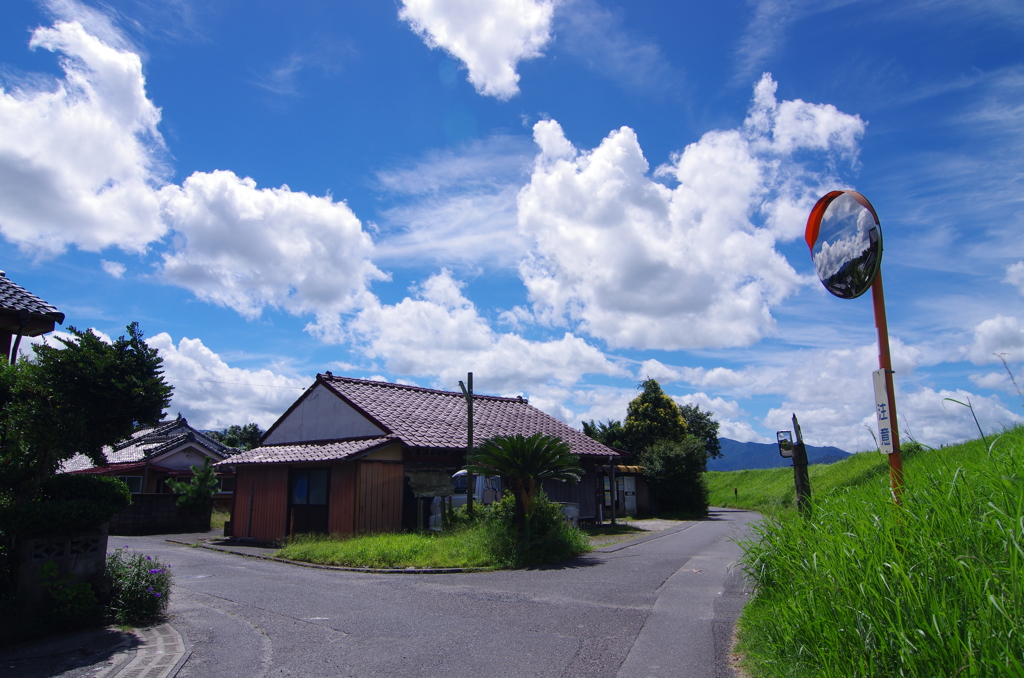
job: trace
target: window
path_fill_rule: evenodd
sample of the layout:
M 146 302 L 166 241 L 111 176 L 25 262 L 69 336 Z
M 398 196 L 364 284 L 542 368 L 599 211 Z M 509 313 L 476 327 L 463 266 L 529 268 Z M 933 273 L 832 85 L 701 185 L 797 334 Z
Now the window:
M 292 469 L 291 474 L 290 501 L 291 505 L 327 505 L 327 497 L 328 469 Z
M 118 479 L 126 483 L 131 494 L 138 494 L 142 492 L 142 476 L 118 476 Z
M 218 479 L 218 493 L 233 493 L 235 489 L 235 477 L 222 477 Z

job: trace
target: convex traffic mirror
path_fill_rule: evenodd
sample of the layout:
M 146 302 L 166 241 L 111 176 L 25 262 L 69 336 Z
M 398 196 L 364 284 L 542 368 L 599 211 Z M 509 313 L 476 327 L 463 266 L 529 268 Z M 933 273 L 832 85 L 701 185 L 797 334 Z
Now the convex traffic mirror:
M 808 220 L 805 236 L 818 277 L 829 292 L 840 298 L 851 299 L 861 296 L 871 287 L 880 267 L 882 251 L 882 242 L 879 220 L 871 203 L 860 193 L 851 190 L 830 192 L 821 198 L 813 208 Z

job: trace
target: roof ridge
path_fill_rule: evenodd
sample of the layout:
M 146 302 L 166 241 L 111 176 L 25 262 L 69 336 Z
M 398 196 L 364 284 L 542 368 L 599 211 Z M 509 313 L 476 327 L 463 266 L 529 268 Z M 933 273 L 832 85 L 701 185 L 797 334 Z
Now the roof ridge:
M 328 383 L 337 382 L 343 382 L 368 385 L 378 387 L 386 387 L 396 389 L 450 396 L 465 397 L 461 392 L 449 391 L 383 381 L 338 376 L 329 373 L 323 374 L 318 374 L 317 379 Z M 509 397 L 486 395 L 473 393 L 474 400 L 481 399 L 504 402 L 522 403 L 529 404 L 528 399 L 521 396 Z
M 367 440 L 382 439 L 402 440 L 396 433 L 385 433 L 385 434 L 357 436 L 342 438 L 315 440 L 309 440 L 298 442 L 294 442 L 276 443 L 268 445 L 261 445 L 257 448 L 269 448 L 303 445 L 323 445 L 346 442 L 358 442 Z

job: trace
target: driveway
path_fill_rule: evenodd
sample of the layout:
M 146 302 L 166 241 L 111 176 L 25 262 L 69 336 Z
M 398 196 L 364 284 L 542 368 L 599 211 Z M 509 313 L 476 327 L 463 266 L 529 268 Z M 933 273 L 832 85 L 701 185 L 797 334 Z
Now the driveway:
M 255 676 L 492 678 L 497 677 L 732 677 L 728 659 L 733 624 L 748 596 L 743 577 L 735 562 L 741 551 L 732 540 L 746 536 L 758 514 L 714 508 L 708 520 L 691 522 L 607 547 L 555 568 L 463 574 L 372 574 L 304 567 L 172 544 L 159 537 L 111 537 L 111 547 L 126 545 L 171 564 L 175 579 L 169 621 L 186 637 L 192 652 L 176 674 L 182 678 L 251 678 Z

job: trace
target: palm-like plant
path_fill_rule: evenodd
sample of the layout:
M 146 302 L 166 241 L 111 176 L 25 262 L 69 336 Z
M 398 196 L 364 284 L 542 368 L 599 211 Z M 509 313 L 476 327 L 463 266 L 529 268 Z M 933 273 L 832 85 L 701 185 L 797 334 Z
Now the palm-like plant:
M 503 477 L 508 483 L 516 501 L 516 522 L 521 531 L 527 532 L 534 505 L 541 482 L 546 479 L 578 482 L 584 473 L 579 464 L 578 456 L 572 453 L 568 444 L 556 436 L 537 433 L 528 437 L 518 434 L 507 436 L 496 436 L 483 442 L 469 458 L 467 470 L 472 473 Z

